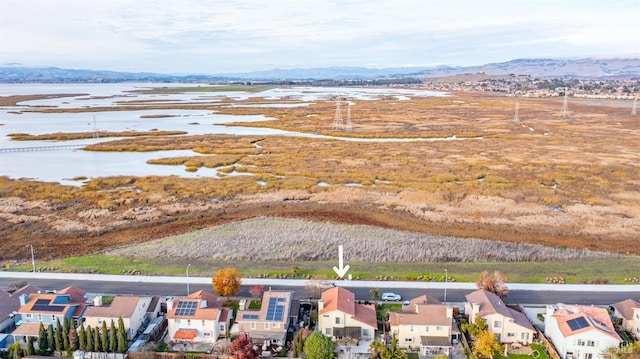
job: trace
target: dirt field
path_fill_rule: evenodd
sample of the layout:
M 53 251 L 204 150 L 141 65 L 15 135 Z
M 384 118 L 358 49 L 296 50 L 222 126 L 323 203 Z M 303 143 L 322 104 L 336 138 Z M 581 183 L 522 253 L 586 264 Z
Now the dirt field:
M 269 216 L 370 225 L 418 232 L 640 255 L 640 117 L 629 116 L 629 110 L 615 101 L 575 100 L 570 105 L 570 118 L 560 117 L 561 99 L 519 99 L 479 94 L 460 93 L 448 98 L 415 98 L 409 101 L 382 100 L 357 102 L 352 113 L 353 132 L 332 129 L 334 103 L 318 103 L 304 108 L 228 107 L 218 104 L 192 106 L 233 114 L 264 114 L 278 120 L 243 124 L 358 138 L 441 138 L 445 137 L 472 138 L 459 141 L 356 142 L 290 137 L 203 136 L 139 138 L 103 143 L 90 149 L 136 151 L 163 148 L 191 148 L 212 158 L 161 159 L 193 171 L 202 166 L 226 166 L 221 172 L 246 172 L 254 175 L 217 179 L 135 178 L 121 177 L 93 179 L 82 188 L 0 178 L 0 260 L 28 258 L 25 243 L 36 245 L 38 258 L 57 258 L 91 253 L 247 218 Z M 515 101 L 519 102 L 519 121 L 514 121 Z M 157 104 L 149 103 L 147 108 L 160 108 Z

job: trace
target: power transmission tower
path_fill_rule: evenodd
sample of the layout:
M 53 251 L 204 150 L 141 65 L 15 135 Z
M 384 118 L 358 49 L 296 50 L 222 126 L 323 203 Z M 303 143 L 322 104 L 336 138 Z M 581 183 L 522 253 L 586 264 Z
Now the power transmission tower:
M 637 95 L 634 99 L 632 107 L 631 115 L 634 116 L 638 115 L 637 114 Z
M 336 130 L 340 130 L 344 129 L 343 119 L 342 119 L 341 115 L 340 100 L 337 101 L 335 116 L 334 117 L 333 129 Z
M 564 96 L 563 103 L 561 111 L 562 115 L 563 118 L 567 118 L 569 117 L 568 112 L 568 100 L 567 93 L 568 95 L 568 90 L 566 87 L 564 91 Z
M 517 122 L 519 121 L 519 102 L 516 102 L 515 111 L 514 121 Z
M 351 103 L 348 103 L 347 112 L 347 117 L 345 131 L 352 131 L 351 116 Z

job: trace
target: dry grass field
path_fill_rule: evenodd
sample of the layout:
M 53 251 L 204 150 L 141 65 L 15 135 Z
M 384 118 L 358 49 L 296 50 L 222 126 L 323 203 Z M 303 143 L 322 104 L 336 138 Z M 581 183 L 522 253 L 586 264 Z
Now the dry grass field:
M 89 146 L 88 151 L 148 151 L 162 149 L 194 149 L 200 156 L 156 159 L 149 163 L 183 166 L 190 172 L 201 167 L 218 168 L 219 178 L 183 179 L 163 177 L 115 177 L 94 179 L 79 188 L 0 177 L 0 238 L 0 259 L 26 258 L 25 243 L 35 243 L 48 249 L 41 257 L 57 258 L 92 253 L 249 218 L 269 216 L 366 225 L 436 235 L 486 239 L 515 244 L 534 244 L 562 248 L 640 255 L 640 117 L 629 115 L 631 104 L 604 100 L 571 100 L 569 118 L 560 116 L 561 98 L 515 98 L 473 93 L 455 93 L 448 97 L 352 101 L 352 131 L 333 130 L 334 102 L 318 102 L 302 107 L 280 108 L 259 106 L 270 101 L 254 99 L 243 101 L 189 104 L 123 103 L 121 108 L 151 109 L 182 108 L 206 109 L 225 114 L 262 114 L 274 119 L 269 121 L 233 124 L 240 126 L 265 127 L 349 138 L 353 141 L 293 136 L 222 136 L 218 135 L 137 137 Z M 412 260 L 405 256 L 378 258 L 373 260 Z M 515 101 L 519 102 L 519 121 L 514 121 Z M 226 176 L 235 170 L 252 176 Z M 506 252 L 504 243 L 489 248 Z M 386 142 L 384 138 L 403 138 L 407 141 Z M 457 140 L 427 140 L 455 136 Z M 391 238 L 386 240 L 391 247 L 396 245 Z M 51 112 L 59 109 L 32 109 Z

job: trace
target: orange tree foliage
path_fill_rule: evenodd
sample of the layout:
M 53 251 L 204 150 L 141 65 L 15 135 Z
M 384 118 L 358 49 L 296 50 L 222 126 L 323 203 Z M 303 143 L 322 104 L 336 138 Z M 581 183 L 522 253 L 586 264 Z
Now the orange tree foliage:
M 241 278 L 236 269 L 231 267 L 227 267 L 217 271 L 216 273 L 212 278 L 212 282 L 214 291 L 220 295 L 224 297 L 228 297 L 237 294 L 240 288 L 241 284 Z
M 508 295 L 509 291 L 505 284 L 505 281 L 500 272 L 496 270 L 493 275 L 486 271 L 481 272 L 479 281 L 475 283 L 479 289 L 485 290 L 493 293 L 497 295 L 498 297 L 503 298 Z

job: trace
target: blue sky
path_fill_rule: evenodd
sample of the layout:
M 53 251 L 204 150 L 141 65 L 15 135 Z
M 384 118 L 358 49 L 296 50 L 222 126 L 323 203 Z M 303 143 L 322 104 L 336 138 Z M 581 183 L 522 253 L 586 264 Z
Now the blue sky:
M 344 66 L 359 66 L 373 68 L 440 65 L 467 66 L 525 58 L 640 57 L 640 0 L 562 1 L 540 0 L 347 0 L 343 1 L 287 0 L 174 0 L 0 0 L 0 65 L 16 63 L 26 66 L 53 66 L 72 68 L 173 73 L 203 73 L 210 74 L 275 69 Z

